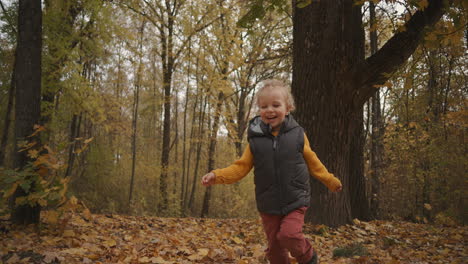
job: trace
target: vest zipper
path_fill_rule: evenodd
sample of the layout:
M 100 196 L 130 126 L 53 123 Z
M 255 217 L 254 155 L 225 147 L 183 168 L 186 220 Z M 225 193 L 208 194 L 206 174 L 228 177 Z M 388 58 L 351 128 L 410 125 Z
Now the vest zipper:
M 281 214 L 284 214 L 283 209 L 284 198 L 283 195 L 283 185 L 281 182 L 281 176 L 279 170 L 279 159 L 278 155 L 279 143 L 278 144 L 279 139 L 279 135 L 273 137 L 274 164 L 275 176 L 278 188 L 279 188 L 279 194 L 280 202 L 279 200 L 280 207 L 279 209 Z

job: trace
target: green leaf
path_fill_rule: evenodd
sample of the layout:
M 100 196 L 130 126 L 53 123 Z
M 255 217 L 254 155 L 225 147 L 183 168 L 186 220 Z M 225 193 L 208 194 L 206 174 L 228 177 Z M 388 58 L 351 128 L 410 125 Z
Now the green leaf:
M 304 8 L 311 4 L 312 2 L 312 0 L 302 0 L 298 1 L 296 6 L 299 8 Z
M 24 181 L 20 183 L 21 188 L 26 192 L 29 192 L 31 186 L 31 182 L 27 181 Z

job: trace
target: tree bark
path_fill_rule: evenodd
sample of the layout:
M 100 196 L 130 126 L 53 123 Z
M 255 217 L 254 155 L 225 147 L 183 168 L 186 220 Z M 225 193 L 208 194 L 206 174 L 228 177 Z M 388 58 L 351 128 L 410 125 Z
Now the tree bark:
M 199 183 L 197 180 L 202 148 L 203 144 L 203 139 L 205 120 L 207 101 L 207 97 L 205 97 L 204 102 L 201 99 L 201 106 L 200 108 L 201 110 L 199 118 L 199 122 L 198 140 L 196 158 L 194 173 L 192 184 L 192 187 L 188 204 L 188 209 L 189 207 L 193 213 L 194 209 L 194 204 L 196 188 Z
M 371 100 L 372 102 L 372 113 L 371 117 L 372 121 L 371 146 L 371 150 L 370 155 L 371 159 L 370 166 L 371 174 L 370 172 L 371 182 L 371 200 L 370 205 L 371 215 L 373 219 L 378 219 L 381 217 L 380 208 L 380 186 L 383 155 L 383 138 L 384 128 L 382 120 L 380 98 L 380 90 L 377 89 Z M 377 41 L 378 43 L 377 33 L 374 26 L 376 22 L 375 5 L 371 0 L 370 3 L 370 26 L 372 30 L 370 32 L 370 40 L 371 54 L 375 54 L 378 48 Z
M 362 110 L 358 117 L 356 123 L 357 123 L 352 136 L 350 150 L 350 155 L 349 188 L 351 208 L 352 218 L 356 218 L 362 220 L 367 221 L 371 219 L 366 185 L 366 181 L 364 177 L 364 150 L 365 140 L 363 128 L 363 112 Z
M 173 51 L 173 35 L 174 19 L 172 14 L 168 14 L 167 34 L 162 29 L 160 30 L 162 47 L 161 57 L 163 64 L 163 79 L 164 101 L 164 110 L 163 133 L 163 141 L 161 159 L 160 189 L 160 199 L 158 208 L 160 213 L 164 214 L 167 210 L 168 204 L 168 194 L 167 190 L 168 184 L 168 171 L 170 152 L 170 139 L 171 117 L 171 96 L 172 76 L 174 69 L 174 65 L 175 59 Z
M 80 115 L 73 114 L 73 115 L 70 127 L 69 145 L 68 162 L 67 169 L 64 177 L 67 177 L 71 175 L 73 169 L 75 158 L 75 152 L 77 144 L 76 139 L 79 135 L 80 128 L 81 124 L 82 113 L 78 114 Z
M 398 68 L 414 51 L 423 36 L 423 29 L 436 23 L 443 14 L 443 0 L 432 0 L 424 11 L 417 11 L 405 25 L 407 30 L 396 34 L 376 53 L 366 60 L 364 56 L 364 33 L 362 27 L 361 7 L 352 0 L 330 0 L 314 2 L 304 8 L 294 7 L 293 28 L 293 71 L 292 90 L 297 102 L 297 118 L 311 139 L 311 145 L 328 169 L 340 178 L 344 187 L 343 192 L 336 194 L 329 193 L 324 186 L 312 180 L 311 209 L 306 216 L 306 221 L 336 226 L 348 223 L 352 220 L 350 201 L 350 191 L 349 164 L 351 139 L 356 123 L 356 118 L 363 105 L 374 93 L 376 84 L 381 84 L 389 78 L 389 74 Z
M 12 119 L 12 115 L 14 104 L 15 92 L 15 79 L 16 57 L 16 49 L 15 52 L 15 61 L 13 66 L 13 70 L 11 78 L 11 82 L 8 94 L 8 101 L 5 116 L 5 121 L 3 129 L 2 137 L 0 143 L 0 167 L 5 165 L 4 163 L 7 152 L 7 145 L 10 132 L 10 128 Z
M 217 136 L 220 120 L 221 111 L 222 103 L 224 99 L 224 95 L 223 92 L 219 92 L 216 103 L 215 114 L 213 124 L 213 128 L 211 132 L 209 147 L 208 152 L 208 167 L 207 171 L 211 171 L 214 169 L 215 157 L 215 153 L 217 140 Z M 208 215 L 209 208 L 209 204 L 211 197 L 211 186 L 206 188 L 203 202 L 201 216 L 202 218 Z
M 137 68 L 135 85 L 134 96 L 133 112 L 132 129 L 132 164 L 130 184 L 128 204 L 130 211 L 133 191 L 137 156 L 137 129 L 138 119 L 139 97 L 140 89 L 143 64 L 143 47 L 144 29 L 147 20 L 143 19 L 139 32 L 140 39 L 139 40 L 139 46 L 138 53 L 139 59 Z
M 15 85 L 16 89 L 15 104 L 15 143 L 23 140 L 40 141 L 38 137 L 28 138 L 33 132 L 34 125 L 39 124 L 41 113 L 40 103 L 41 101 L 41 61 L 42 39 L 42 17 L 41 0 L 30 1 L 20 0 L 18 14 L 18 38 L 15 68 Z M 28 204 L 19 206 L 14 204 L 12 209 L 11 220 L 14 224 L 30 224 L 39 222 L 41 208 L 38 204 L 32 206 Z M 14 162 L 14 168 L 22 169 L 26 165 L 29 160 L 26 151 L 18 152 L 18 147 L 15 147 Z M 13 204 L 17 198 L 29 195 L 20 187 L 18 187 L 12 197 Z M 33 185 L 30 190 L 35 190 Z

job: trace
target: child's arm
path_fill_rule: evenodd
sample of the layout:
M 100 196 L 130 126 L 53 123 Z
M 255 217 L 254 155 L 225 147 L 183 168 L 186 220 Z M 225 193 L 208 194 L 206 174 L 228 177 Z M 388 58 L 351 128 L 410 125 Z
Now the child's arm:
M 321 162 L 318 158 L 315 152 L 311 149 L 309 141 L 305 133 L 304 136 L 304 148 L 303 152 L 304 158 L 307 164 L 309 169 L 309 173 L 312 175 L 325 185 L 330 190 L 334 192 L 338 192 L 342 190 L 342 185 L 339 179 L 333 176 L 333 174 L 329 173 L 325 166 Z
M 202 181 L 203 186 L 209 186 L 215 184 L 229 184 L 234 183 L 240 180 L 247 175 L 253 166 L 253 156 L 250 149 L 249 145 L 248 145 L 240 159 L 236 161 L 231 165 L 225 168 L 221 169 L 217 169 L 203 176 Z

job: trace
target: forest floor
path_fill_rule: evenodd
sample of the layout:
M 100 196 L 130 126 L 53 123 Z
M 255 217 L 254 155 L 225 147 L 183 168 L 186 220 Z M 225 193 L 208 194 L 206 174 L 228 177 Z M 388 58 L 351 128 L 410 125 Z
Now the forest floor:
M 108 214 L 104 215 L 92 214 L 86 210 L 80 213 L 72 213 L 58 217 L 57 212 L 42 212 L 41 225 L 24 228 L 14 228 L 4 218 L 0 223 L 0 263 L 190 263 L 268 263 L 264 258 L 265 240 L 260 220 L 138 217 Z M 320 263 L 468 263 L 467 245 L 468 227 L 448 227 L 402 222 L 377 221 L 365 222 L 355 220 L 353 224 L 334 229 L 323 226 L 305 225 L 304 230 L 305 236 L 310 240 L 320 256 Z M 341 257 L 333 257 L 334 251 L 336 255 L 346 255 Z

